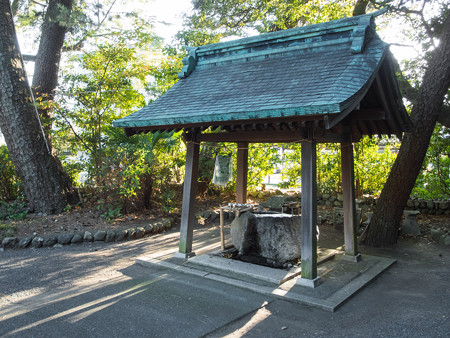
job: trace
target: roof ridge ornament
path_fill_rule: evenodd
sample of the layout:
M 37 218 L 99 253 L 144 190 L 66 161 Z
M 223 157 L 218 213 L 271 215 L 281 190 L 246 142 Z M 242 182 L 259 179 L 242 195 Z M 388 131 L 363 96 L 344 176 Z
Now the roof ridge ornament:
M 190 75 L 195 68 L 197 64 L 197 58 L 196 51 L 199 47 L 191 47 L 185 46 L 186 50 L 188 51 L 188 55 L 182 59 L 183 67 L 178 75 L 178 78 L 185 78 Z
M 375 25 L 374 21 L 373 16 L 365 16 L 360 17 L 358 21 L 358 25 L 354 28 L 352 33 L 353 39 L 351 49 L 351 53 L 356 54 L 363 53 L 366 46 L 369 41 L 373 36 L 375 32 Z
M 369 41 L 376 33 L 376 28 L 374 18 L 381 15 L 386 13 L 388 10 L 388 6 L 382 9 L 372 13 L 361 15 L 358 19 L 358 25 L 354 28 L 352 32 L 353 40 L 351 48 L 352 53 L 356 54 L 363 53 L 366 45 Z

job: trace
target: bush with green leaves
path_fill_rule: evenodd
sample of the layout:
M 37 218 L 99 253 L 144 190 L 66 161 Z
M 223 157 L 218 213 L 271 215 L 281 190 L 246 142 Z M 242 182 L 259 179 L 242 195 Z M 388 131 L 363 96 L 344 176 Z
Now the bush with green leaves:
M 57 110 L 55 126 L 59 135 L 55 139 L 60 140 L 56 145 L 63 149 L 69 150 L 74 154 L 84 154 L 84 161 L 80 162 L 85 165 L 83 169 L 88 173 L 88 180 L 97 185 L 104 185 L 106 178 L 103 174 L 106 159 L 110 156 L 110 150 L 108 146 L 109 136 L 109 127 L 113 120 L 120 118 L 145 105 L 144 96 L 133 87 L 133 81 L 144 81 L 146 76 L 142 69 L 143 65 L 139 61 L 135 50 L 127 46 L 124 41 L 117 44 L 107 44 L 99 45 L 97 49 L 83 56 L 80 65 L 82 70 L 78 73 L 72 72 L 66 76 L 67 91 L 74 100 L 70 100 Z
M 380 139 L 376 137 L 370 138 L 365 136 L 361 141 L 354 144 L 355 183 L 357 190 L 357 195 L 366 194 L 376 195 L 380 193 L 396 156 L 390 149 L 397 146 L 396 142 L 389 143 L 386 138 Z M 341 157 L 340 144 L 317 144 L 317 174 L 318 190 L 322 192 L 341 192 Z M 283 182 L 281 187 L 300 187 L 301 183 L 301 144 L 294 143 L 286 146 L 282 176 Z
M 327 144 L 321 143 L 316 145 L 317 161 L 317 178 L 318 190 L 324 192 L 335 192 L 340 191 L 341 187 L 340 160 L 340 149 L 338 144 Z M 282 178 L 283 182 L 279 186 L 286 188 L 301 187 L 301 143 L 293 143 L 285 146 L 283 153 L 283 162 Z
M 273 174 L 276 170 L 279 163 L 281 163 L 281 159 L 278 145 L 269 144 L 261 143 L 259 144 L 249 144 L 249 148 L 248 185 L 248 189 L 253 190 L 260 188 L 267 176 Z
M 28 212 L 26 208 L 26 204 L 23 199 L 18 199 L 16 200 L 8 203 L 3 201 L 0 201 L 0 220 L 21 220 L 25 218 Z
M 14 166 L 10 159 L 8 148 L 4 145 L 0 145 L 0 201 L 12 201 L 18 198 L 20 194 L 21 190 L 21 185 L 20 180 L 15 171 Z
M 234 191 L 236 186 L 237 153 L 238 149 L 236 143 L 222 143 L 210 143 L 202 144 L 200 152 L 199 167 L 199 172 L 200 192 L 210 191 L 219 190 L 217 191 L 225 190 L 229 192 Z M 262 144 L 254 143 L 248 145 L 248 166 L 247 185 L 249 190 L 255 190 L 261 187 L 264 180 L 267 176 L 274 173 L 280 160 L 278 149 L 276 146 L 269 144 Z M 224 187 L 220 187 L 212 184 L 216 156 L 221 155 L 231 155 L 233 166 L 233 173 L 232 180 Z
M 122 129 L 113 129 L 111 133 L 111 142 L 109 143 L 112 153 L 108 160 L 108 166 L 111 170 L 111 176 L 108 181 L 111 189 L 116 191 L 123 199 L 127 199 L 149 208 L 153 196 L 156 195 L 155 202 L 168 205 L 172 203 L 173 196 L 165 192 L 171 184 L 182 182 L 184 163 L 185 165 L 184 153 L 185 149 L 180 139 L 180 133 L 171 132 L 139 134 L 127 137 Z
M 422 170 L 417 179 L 412 194 L 415 197 L 430 199 L 450 199 L 450 129 L 438 124 L 431 139 L 429 147 L 423 165 Z
M 395 149 L 400 145 L 396 140 L 390 140 L 385 137 L 381 138 L 375 137 L 363 137 L 361 141 L 354 144 L 355 178 L 356 192 L 357 196 L 364 194 L 379 195 L 386 181 L 392 166 L 396 158 L 397 154 L 393 149 Z

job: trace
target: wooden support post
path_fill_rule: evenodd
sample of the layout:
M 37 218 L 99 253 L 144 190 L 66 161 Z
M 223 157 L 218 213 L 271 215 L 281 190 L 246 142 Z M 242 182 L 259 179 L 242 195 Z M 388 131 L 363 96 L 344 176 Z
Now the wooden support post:
M 221 250 L 225 250 L 225 244 L 224 227 L 224 211 L 223 207 L 220 207 L 220 230 L 221 246 Z
M 301 247 L 301 278 L 297 280 L 297 284 L 314 287 L 320 284 L 320 277 L 317 277 L 317 194 L 316 158 L 316 143 L 312 141 L 303 141 L 301 144 L 301 211 L 302 232 Z
M 199 149 L 200 147 L 198 143 L 188 141 L 187 144 L 186 160 L 184 184 L 182 207 L 180 234 L 179 252 L 174 256 L 182 258 L 188 258 L 196 255 L 192 251 L 193 229 L 195 213 L 195 200 L 197 188 L 199 155 Z
M 355 195 L 354 172 L 354 167 L 353 146 L 351 141 L 341 143 L 341 165 L 342 177 L 343 199 L 344 225 L 345 255 L 347 259 L 354 261 L 359 261 L 361 256 L 358 254 L 357 243 L 357 224 Z
M 237 152 L 237 167 L 236 190 L 236 203 L 243 204 L 247 203 L 247 185 L 248 163 L 248 142 L 241 142 L 237 144 L 238 149 Z

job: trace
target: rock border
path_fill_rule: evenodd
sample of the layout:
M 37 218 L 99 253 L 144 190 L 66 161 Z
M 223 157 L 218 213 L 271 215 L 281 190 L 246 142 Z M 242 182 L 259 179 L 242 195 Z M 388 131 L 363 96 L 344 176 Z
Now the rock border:
M 65 245 L 78 244 L 85 242 L 118 242 L 128 240 L 140 239 L 146 236 L 160 233 L 171 228 L 175 225 L 175 217 L 170 217 L 163 220 L 150 223 L 144 226 L 128 227 L 123 227 L 119 229 L 114 229 L 90 231 L 83 231 L 58 234 L 51 234 L 42 236 L 8 237 L 4 238 L 1 242 L 0 248 L 2 251 L 6 249 L 23 249 L 30 248 L 53 247 L 61 247 Z
M 450 200 L 434 199 L 426 199 L 410 197 L 404 210 L 417 210 L 421 212 L 421 214 L 444 215 L 450 215 Z M 317 192 L 317 206 L 343 207 L 343 197 L 342 193 L 332 192 Z M 271 192 L 261 191 L 249 191 L 248 195 L 249 197 L 264 201 L 274 195 L 282 195 L 294 197 L 300 202 L 301 200 L 301 192 L 288 191 L 284 193 L 280 190 L 276 190 Z M 364 197 L 359 197 L 357 200 L 357 204 L 363 209 L 368 209 L 372 208 L 376 205 L 378 197 L 365 195 Z

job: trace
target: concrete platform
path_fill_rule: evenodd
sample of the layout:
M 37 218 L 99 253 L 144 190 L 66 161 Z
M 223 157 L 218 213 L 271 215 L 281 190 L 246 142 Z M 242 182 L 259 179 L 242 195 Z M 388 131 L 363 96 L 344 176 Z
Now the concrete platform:
M 342 253 L 335 250 L 322 250 L 322 259 L 317 259 L 324 262 L 318 266 L 318 273 L 323 283 L 314 288 L 300 285 L 296 282 L 301 276 L 301 268 L 297 267 L 290 270 L 276 269 L 220 257 L 215 253 L 207 253 L 185 260 L 172 257 L 160 257 L 153 255 L 138 257 L 136 263 L 143 266 L 152 266 L 156 265 L 181 272 L 224 283 L 269 296 L 316 307 L 333 312 L 341 305 L 371 281 L 397 261 L 395 259 L 363 255 L 360 262 L 352 262 L 344 259 Z

